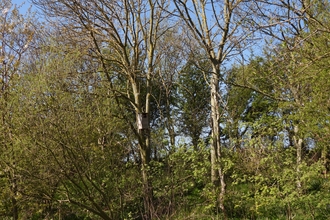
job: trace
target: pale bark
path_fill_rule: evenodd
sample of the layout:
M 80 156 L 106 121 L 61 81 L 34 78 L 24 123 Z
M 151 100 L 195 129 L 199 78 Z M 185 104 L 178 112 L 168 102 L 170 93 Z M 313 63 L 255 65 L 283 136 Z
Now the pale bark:
M 298 191 L 300 191 L 301 187 L 302 187 L 300 178 L 301 174 L 300 167 L 302 159 L 302 150 L 303 140 L 300 138 L 299 137 L 298 133 L 299 129 L 298 125 L 295 125 L 294 128 L 294 133 L 293 140 L 296 150 L 296 167 L 297 179 L 296 186 Z
M 211 111 L 212 127 L 212 131 L 211 136 L 212 134 L 211 157 L 211 167 L 212 165 L 211 174 L 211 180 L 214 185 L 218 185 L 219 183 L 219 176 L 216 168 L 220 158 L 219 152 L 221 152 L 220 145 L 220 138 L 219 121 L 220 117 L 219 116 L 219 110 L 218 95 L 219 85 L 218 87 L 219 81 L 219 77 L 217 73 L 215 72 L 219 71 L 214 66 L 213 70 L 211 82 L 211 98 L 210 96 L 211 102 Z
M 212 74 L 211 79 L 211 110 L 212 126 L 212 130 L 211 155 L 211 180 L 214 186 L 219 187 L 220 185 L 220 189 L 218 197 L 219 207 L 225 215 L 226 211 L 224 205 L 224 199 L 226 187 L 225 179 L 222 165 L 221 164 L 222 155 L 221 152 L 221 142 L 220 137 L 221 133 L 220 128 L 220 116 L 219 105 L 220 107 L 219 98 L 219 69 L 218 65 L 214 65 Z
M 120 107 L 119 96 L 129 101 L 134 110 L 136 121 L 132 121 L 127 110 L 123 109 L 123 116 L 131 128 L 136 137 L 138 144 L 141 163 L 141 175 L 144 194 L 144 214 L 143 218 L 148 219 L 154 218 L 153 214 L 154 210 L 153 206 L 152 187 L 148 173 L 148 168 L 151 157 L 150 134 L 150 130 L 139 130 L 135 124 L 140 113 L 145 113 L 150 114 L 151 82 L 153 76 L 156 63 L 155 53 L 158 41 L 160 37 L 166 30 L 165 25 L 166 17 L 163 10 L 168 5 L 163 1 L 146 0 L 138 1 L 123 0 L 119 1 L 100 0 L 89 2 L 84 1 L 52 0 L 33 0 L 33 2 L 42 7 L 47 15 L 68 19 L 72 21 L 72 25 L 63 26 L 67 32 L 73 32 L 72 27 L 78 26 L 86 36 L 86 41 L 91 42 L 93 51 L 92 55 L 98 59 L 109 81 L 111 91 Z M 112 81 L 113 74 L 119 74 L 127 83 L 127 92 L 118 91 Z M 120 70 L 113 71 L 109 65 L 113 65 Z M 108 45 L 110 51 L 104 51 L 104 45 Z
M 180 16 L 190 30 L 190 32 L 195 39 L 203 48 L 212 66 L 212 70 L 210 82 L 211 119 L 212 139 L 212 143 L 210 148 L 211 158 L 211 180 L 216 188 L 221 185 L 218 197 L 219 207 L 225 215 L 224 201 L 226 185 L 223 170 L 220 163 L 222 159 L 221 148 L 221 142 L 220 138 L 221 134 L 220 125 L 220 114 L 219 110 L 220 104 L 219 99 L 220 95 L 219 86 L 221 75 L 220 69 L 225 59 L 229 57 L 234 50 L 239 50 L 241 45 L 246 38 L 248 34 L 240 33 L 241 24 L 240 20 L 245 18 L 245 14 L 242 10 L 242 14 L 236 14 L 237 17 L 234 16 L 241 6 L 244 7 L 244 1 L 236 0 L 214 1 L 202 1 L 198 0 L 189 2 L 180 0 L 175 0 L 174 2 Z

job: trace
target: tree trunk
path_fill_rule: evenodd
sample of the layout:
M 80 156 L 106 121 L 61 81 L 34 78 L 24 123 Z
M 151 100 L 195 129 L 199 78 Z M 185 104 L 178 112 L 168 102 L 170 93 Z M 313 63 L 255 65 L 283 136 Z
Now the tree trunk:
M 294 134 L 293 139 L 296 150 L 296 164 L 297 182 L 297 189 L 299 192 L 301 188 L 300 173 L 300 167 L 302 159 L 302 148 L 303 140 L 300 138 L 298 138 L 298 129 L 299 131 L 298 125 L 295 125 L 294 128 Z
M 146 219 L 152 219 L 153 217 L 153 200 L 152 185 L 149 179 L 148 170 L 150 159 L 150 150 L 149 145 L 150 141 L 149 136 L 150 131 L 146 130 L 140 130 L 139 132 L 142 142 L 138 145 L 140 145 L 141 167 L 142 172 L 143 190 L 144 211 L 144 215 L 143 218 Z
M 211 154 L 211 180 L 213 184 L 213 185 L 217 186 L 219 185 L 219 181 L 217 173 L 217 168 L 218 156 L 217 158 L 218 147 L 220 147 L 219 127 L 219 123 L 218 102 L 217 96 L 218 90 L 218 78 L 216 74 L 212 74 L 211 87 L 211 111 L 212 129 L 212 133 Z
M 218 188 L 220 184 L 220 191 L 217 199 L 219 204 L 219 207 L 222 211 L 225 217 L 226 215 L 224 201 L 225 191 L 226 187 L 224 174 L 222 169 L 221 162 L 220 164 L 222 154 L 221 153 L 220 127 L 219 125 L 220 121 L 219 102 L 218 98 L 219 94 L 219 70 L 218 66 L 214 63 L 212 76 L 211 81 L 211 107 L 212 129 L 212 133 L 211 156 L 211 180 L 214 186 Z
M 144 206 L 144 211 L 145 211 L 144 215 L 144 219 L 153 219 L 154 208 L 153 205 L 153 193 L 152 186 L 151 182 L 149 178 L 148 171 L 150 160 L 150 153 L 151 155 L 150 148 L 150 130 L 148 129 L 146 130 L 140 130 L 139 132 L 141 141 L 140 146 L 141 164 L 142 172 L 143 188 L 144 196 L 143 194 Z
M 142 129 L 138 131 L 139 138 L 138 136 L 139 147 L 141 162 L 141 172 L 142 176 L 143 194 L 144 210 L 144 214 L 143 219 L 153 219 L 153 200 L 152 185 L 149 179 L 148 170 L 150 159 L 151 152 L 150 151 L 150 129 Z M 142 107 L 140 98 L 140 94 L 138 90 L 138 87 L 136 82 L 132 80 L 132 87 L 134 95 L 136 118 L 137 122 L 140 113 L 142 113 Z M 145 113 L 149 114 L 150 108 L 149 79 L 147 79 L 147 83 L 146 88 L 147 86 L 146 103 L 146 109 Z M 149 116 L 148 118 L 148 125 L 149 123 Z

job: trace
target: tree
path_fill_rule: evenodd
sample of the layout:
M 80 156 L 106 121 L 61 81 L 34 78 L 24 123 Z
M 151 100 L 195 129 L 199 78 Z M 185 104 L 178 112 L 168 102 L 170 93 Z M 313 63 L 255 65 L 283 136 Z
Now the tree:
M 110 219 L 117 219 L 126 218 L 129 212 L 139 216 L 139 211 L 136 207 L 140 206 L 139 199 L 142 195 L 141 190 L 137 190 L 132 197 L 127 198 L 126 195 L 140 188 L 140 178 L 136 175 L 138 168 L 130 158 L 129 127 L 121 118 L 120 106 L 112 105 L 116 101 L 109 91 L 104 74 L 98 72 L 99 64 L 86 55 L 86 48 L 64 44 L 60 41 L 56 42 L 49 36 L 49 40 L 46 45 L 40 45 L 39 59 L 28 68 L 29 74 L 22 76 L 20 85 L 21 115 L 25 116 L 26 120 L 22 122 L 23 132 L 26 137 L 27 152 L 25 153 L 26 161 L 20 175 L 25 177 L 24 186 L 21 190 L 24 196 L 37 206 L 43 207 L 42 211 L 34 210 L 35 217 L 45 218 L 49 216 L 65 217 L 71 215 L 95 218 Z M 122 206 L 124 202 L 132 205 Z M 61 39 L 53 34 L 56 39 Z
M 219 86 L 220 82 L 224 75 L 221 70 L 226 60 L 233 56 L 238 54 L 246 48 L 247 38 L 253 35 L 249 29 L 245 29 L 243 24 L 252 16 L 249 12 L 254 5 L 240 0 L 212 1 L 186 1 L 176 0 L 174 2 L 179 16 L 188 28 L 190 32 L 189 37 L 193 37 L 203 49 L 212 68 L 209 81 L 210 89 L 211 123 L 212 134 L 211 157 L 211 179 L 215 186 L 221 185 L 218 201 L 220 209 L 225 213 L 224 198 L 226 185 L 224 176 L 223 167 L 220 162 L 222 158 L 221 149 L 221 143 L 220 118 L 221 112 L 219 108 L 221 95 Z
M 236 202 L 231 199 L 232 205 L 228 207 L 236 207 L 236 215 L 240 212 L 249 218 L 261 218 L 272 215 L 277 218 L 285 211 L 289 219 L 293 216 L 308 216 L 313 219 L 317 216 L 327 217 L 322 213 L 326 206 L 317 206 L 316 200 L 323 204 L 328 198 L 319 197 L 324 189 L 328 187 L 324 182 L 322 174 L 322 161 L 315 155 L 315 151 L 318 147 L 318 143 L 314 141 L 317 133 L 325 128 L 323 110 L 323 106 L 316 104 L 323 95 L 318 88 L 325 83 L 322 71 L 312 64 L 305 73 L 305 66 L 308 62 L 304 62 L 307 52 L 287 51 L 285 47 L 278 47 L 272 56 L 265 55 L 265 59 L 259 58 L 252 61 L 246 66 L 232 70 L 232 75 L 237 71 L 244 75 L 243 79 L 236 79 L 236 83 L 245 81 L 248 86 L 237 87 L 248 91 L 252 84 L 260 93 L 254 91 L 249 94 L 247 104 L 243 102 L 243 113 L 240 119 L 246 134 L 240 138 L 240 147 L 238 151 L 234 151 L 232 156 L 235 161 L 230 177 L 230 187 L 227 192 L 232 199 L 237 198 Z M 298 105 L 294 96 L 295 90 L 298 97 L 305 105 Z M 294 53 L 296 59 L 302 58 L 297 66 L 295 59 L 289 59 Z M 296 91 L 294 85 L 299 84 L 300 89 Z M 299 132 L 295 131 L 295 125 L 299 125 Z M 319 97 L 312 95 L 317 91 Z M 319 112 L 318 117 L 315 117 L 315 112 Z M 323 83 L 319 83 L 318 79 L 322 79 Z M 246 210 L 253 210 L 253 212 L 246 212 Z M 272 50 L 268 49 L 266 55 Z
M 11 209 L 10 213 L 14 220 L 19 218 L 18 196 L 18 187 L 19 177 L 16 173 L 16 167 L 19 161 L 20 153 L 18 137 L 19 133 L 16 127 L 19 124 L 17 120 L 14 116 L 16 111 L 17 101 L 15 101 L 15 86 L 20 75 L 20 71 L 23 65 L 23 56 L 28 50 L 33 40 L 34 30 L 32 25 L 33 19 L 30 15 L 24 16 L 20 14 L 18 8 L 13 6 L 10 0 L 0 1 L 0 7 L 2 8 L 0 22 L 0 85 L 1 89 L 0 91 L 1 133 L 0 139 L 1 147 L 1 152 L 2 158 L 0 163 L 1 175 L 1 179 L 5 178 L 8 181 L 1 181 L 3 189 L 2 190 L 10 199 Z
M 123 1 L 119 2 L 107 1 L 86 2 L 56 1 L 35 0 L 34 2 L 42 8 L 49 15 L 69 20 L 63 28 L 67 31 L 72 29 L 72 27 L 80 27 L 71 34 L 78 34 L 86 39 L 90 44 L 92 54 L 101 64 L 101 71 L 105 73 L 109 81 L 111 93 L 116 97 L 126 97 L 133 110 L 137 122 L 141 113 L 150 114 L 150 107 L 152 79 L 156 76 L 155 70 L 160 52 L 156 50 L 158 41 L 161 35 L 167 30 L 166 17 L 167 16 L 161 8 L 166 8 L 168 4 L 164 1 Z M 140 130 L 126 113 L 125 117 L 135 135 L 138 142 L 141 162 L 141 167 L 144 187 L 145 219 L 151 219 L 153 214 L 152 191 L 147 172 L 151 156 L 150 135 L 150 130 Z M 121 77 L 127 82 L 127 91 L 118 91 L 114 85 L 113 80 Z M 143 87 L 144 94 L 139 93 Z M 77 30 L 81 30 L 80 34 Z M 121 105 L 118 101 L 117 105 Z
M 209 119 L 209 100 L 207 97 L 209 92 L 207 83 L 204 78 L 208 75 L 204 75 L 202 71 L 191 62 L 188 61 L 186 65 L 181 71 L 179 77 L 179 95 L 181 114 L 181 125 L 182 133 L 189 136 L 192 140 L 192 144 L 195 150 L 198 150 L 199 140 L 202 138 L 203 130 L 207 127 Z M 203 70 L 207 69 L 206 65 L 208 65 L 207 63 L 202 66 Z
M 323 144 L 317 141 L 319 132 L 327 130 L 326 116 L 329 112 L 324 107 L 326 106 L 328 93 L 323 89 L 328 82 L 324 77 L 323 73 L 329 68 L 324 59 L 328 53 L 322 49 L 328 47 L 318 41 L 324 33 L 315 35 L 313 31 L 300 30 L 299 34 L 292 38 L 286 37 L 286 41 L 283 41 L 279 44 L 269 46 L 265 51 L 264 59 L 259 59 L 255 65 L 252 61 L 250 66 L 244 68 L 246 88 L 256 88 L 255 92 L 259 90 L 259 97 L 267 97 L 271 102 L 265 103 L 268 105 L 251 105 L 248 112 L 252 113 L 254 124 L 259 126 L 252 127 L 254 138 L 248 143 L 259 147 L 255 149 L 250 149 L 253 161 L 244 163 L 251 163 L 252 169 L 258 171 L 250 182 L 257 182 L 257 188 L 261 193 L 257 191 L 259 208 L 264 204 L 268 204 L 264 208 L 273 206 L 278 207 L 282 206 L 290 219 L 295 214 L 303 212 L 300 207 L 306 205 L 305 201 L 309 202 L 308 210 L 313 213 L 311 217 L 315 218 L 315 209 L 322 213 L 325 206 L 317 206 L 313 201 L 320 200 L 322 204 L 328 198 L 319 198 L 322 188 L 327 188 L 320 175 L 325 170 L 324 163 L 324 157 L 320 158 L 315 153 L 319 147 L 323 149 Z M 276 174 L 271 176 L 261 173 L 266 169 L 270 173 Z M 309 25 L 308 28 L 314 29 L 313 25 Z M 283 178 L 283 173 L 286 173 L 287 178 Z M 274 187 L 270 186 L 271 182 L 275 183 Z M 251 64 L 255 66 L 251 72 Z M 265 139 L 265 136 L 274 137 Z M 279 162 L 280 157 L 284 162 Z M 276 172 L 281 172 L 277 177 Z M 267 163 L 273 165 L 268 167 Z M 278 104 L 272 106 L 274 102 Z M 267 140 L 276 140 L 270 142 Z M 281 192 L 285 192 L 284 196 Z
M 186 60 L 186 56 L 184 50 L 184 42 L 177 40 L 183 36 L 178 27 L 173 27 L 165 32 L 159 40 L 157 50 L 161 51 L 158 55 L 158 64 L 155 70 L 158 74 L 154 78 L 152 84 L 153 89 L 151 103 L 151 109 L 152 111 L 150 116 L 152 121 L 152 126 L 154 131 L 158 129 L 160 132 L 164 132 L 165 135 L 161 136 L 157 135 L 159 137 L 154 139 L 155 143 L 164 142 L 165 146 L 168 145 L 169 152 L 174 152 L 177 144 L 176 139 L 180 132 L 177 128 L 180 119 L 178 115 L 179 108 L 178 103 L 178 97 L 177 90 L 179 86 L 178 80 L 180 68 Z M 155 151 L 162 150 L 159 147 Z M 156 144 L 154 146 L 160 146 Z

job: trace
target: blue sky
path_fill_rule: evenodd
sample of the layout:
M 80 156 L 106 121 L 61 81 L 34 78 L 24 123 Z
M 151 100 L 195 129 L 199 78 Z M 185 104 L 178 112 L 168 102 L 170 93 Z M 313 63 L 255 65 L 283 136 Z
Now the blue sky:
M 20 9 L 21 13 L 25 14 L 25 13 L 32 4 L 27 0 L 12 0 L 12 3 L 18 5 L 16 6 L 22 5 Z

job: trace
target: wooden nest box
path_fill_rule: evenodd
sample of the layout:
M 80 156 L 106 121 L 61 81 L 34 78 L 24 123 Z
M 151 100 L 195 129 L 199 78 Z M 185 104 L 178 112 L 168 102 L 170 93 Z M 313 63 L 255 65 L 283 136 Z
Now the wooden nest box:
M 149 124 L 148 113 L 141 113 L 139 114 L 138 115 L 138 119 L 137 123 L 139 131 L 140 130 L 149 129 Z

